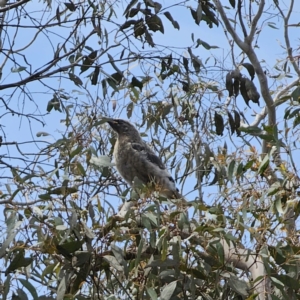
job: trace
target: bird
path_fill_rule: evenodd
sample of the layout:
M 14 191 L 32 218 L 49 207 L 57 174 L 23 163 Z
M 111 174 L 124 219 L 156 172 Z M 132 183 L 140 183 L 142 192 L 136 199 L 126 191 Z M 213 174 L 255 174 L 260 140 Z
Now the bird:
M 155 153 L 142 139 L 137 129 L 128 121 L 121 119 L 106 118 L 106 121 L 117 134 L 117 139 L 114 148 L 113 154 L 117 170 L 127 183 L 133 188 L 136 179 L 140 182 L 148 187 L 153 191 L 158 191 L 163 196 L 169 199 L 184 199 L 176 187 L 175 181 L 160 158 Z

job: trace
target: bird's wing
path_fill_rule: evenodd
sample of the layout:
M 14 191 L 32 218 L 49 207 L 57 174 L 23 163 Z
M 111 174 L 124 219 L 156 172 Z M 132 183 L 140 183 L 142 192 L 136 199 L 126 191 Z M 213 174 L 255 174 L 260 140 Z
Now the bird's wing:
M 162 162 L 158 156 L 154 153 L 152 151 L 149 147 L 140 143 L 131 143 L 132 148 L 137 151 L 141 153 L 148 161 L 157 166 L 161 169 L 164 170 L 166 169 L 165 165 Z
M 133 155 L 132 159 L 139 160 L 140 163 L 138 164 L 140 168 L 138 170 L 139 172 L 137 177 L 145 183 L 149 181 L 149 179 L 154 179 L 160 188 L 160 193 L 166 197 L 170 199 L 182 199 L 186 202 L 184 198 L 179 192 L 175 185 L 175 181 L 170 174 L 161 160 L 147 145 L 143 143 L 131 142 L 131 146 L 133 151 L 139 155 Z

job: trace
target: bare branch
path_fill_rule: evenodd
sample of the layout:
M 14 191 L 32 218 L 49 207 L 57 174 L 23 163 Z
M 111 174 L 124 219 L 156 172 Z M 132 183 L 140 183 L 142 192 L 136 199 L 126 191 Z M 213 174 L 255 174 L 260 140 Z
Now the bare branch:
M 300 78 L 300 70 L 294 58 L 293 54 L 293 50 L 290 43 L 288 27 L 289 27 L 289 19 L 293 10 L 294 2 L 294 0 L 291 0 L 290 6 L 288 12 L 286 16 L 285 16 L 283 12 L 279 6 L 279 4 L 276 5 L 284 21 L 284 35 L 288 57 L 295 71 Z M 276 0 L 275 3 L 276 4 Z
M 227 30 L 233 38 L 237 45 L 244 51 L 247 52 L 249 47 L 248 44 L 242 41 L 234 29 L 231 25 L 224 10 L 222 5 L 219 0 L 213 0 L 214 3 L 222 19 Z
M 259 4 L 259 7 L 257 12 L 251 24 L 251 27 L 250 32 L 246 40 L 249 45 L 252 43 L 254 36 L 255 33 L 257 29 L 257 24 L 263 12 L 264 7 L 265 5 L 265 1 L 263 0 L 261 0 Z
M 0 8 L 0 13 L 8 11 L 14 8 L 16 8 L 30 1 L 31 0 L 22 0 L 18 1 L 12 4 L 5 6 L 4 8 Z
M 279 99 L 283 96 L 292 88 L 299 85 L 300 83 L 300 79 L 298 78 L 292 82 L 278 92 L 274 98 L 274 102 L 275 106 L 278 106 L 283 103 L 287 101 L 289 99 L 287 99 L 283 101 Z

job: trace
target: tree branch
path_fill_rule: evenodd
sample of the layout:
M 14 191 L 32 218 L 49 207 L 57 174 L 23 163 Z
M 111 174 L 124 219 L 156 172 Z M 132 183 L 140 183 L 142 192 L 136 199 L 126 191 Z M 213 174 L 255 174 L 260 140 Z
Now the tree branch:
M 276 1 L 274 2 L 280 13 L 283 18 L 284 22 L 284 35 L 288 57 L 295 71 L 300 78 L 300 70 L 294 59 L 290 42 L 288 28 L 288 24 L 290 16 L 293 10 L 294 2 L 294 0 L 291 0 L 290 6 L 288 12 L 286 16 L 285 16 L 283 12 L 279 6 L 279 4 L 276 5 Z
M 258 20 L 259 20 L 263 12 L 264 7 L 265 5 L 265 1 L 263 0 L 261 0 L 259 6 L 258 10 L 251 24 L 251 27 L 250 32 L 246 40 L 248 44 L 251 44 L 253 40 L 255 32 L 256 32 Z

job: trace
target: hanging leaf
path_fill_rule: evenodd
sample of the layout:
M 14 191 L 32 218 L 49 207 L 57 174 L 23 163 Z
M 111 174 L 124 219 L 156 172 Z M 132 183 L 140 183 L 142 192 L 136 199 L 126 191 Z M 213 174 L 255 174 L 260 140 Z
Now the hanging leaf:
M 293 99 L 293 101 L 298 102 L 300 102 L 300 86 L 298 86 L 298 87 L 294 89 L 291 95 Z
M 154 47 L 155 45 L 153 41 L 152 37 L 148 30 L 145 30 L 145 38 L 148 43 L 151 47 Z
M 140 19 L 139 21 L 135 23 L 134 28 L 134 34 L 136 38 L 144 34 L 145 32 L 145 28 L 146 30 L 143 20 L 144 19 Z
M 127 113 L 127 118 L 130 119 L 131 118 L 134 107 L 134 103 L 132 102 L 130 103 L 129 103 L 126 109 Z
M 171 14 L 167 11 L 167 12 L 164 13 L 164 14 L 166 17 L 172 24 L 174 28 L 179 30 L 180 28 L 180 27 L 177 21 L 174 20 Z
M 260 95 L 257 90 L 256 87 L 252 81 L 251 81 L 247 78 L 245 78 L 245 87 L 247 92 L 248 98 L 259 105 L 259 101 Z
M 172 296 L 176 288 L 177 284 L 177 280 L 175 281 L 174 281 L 164 286 L 161 292 L 160 298 L 164 300 L 168 300 L 172 299 Z
M 31 263 L 33 259 L 29 257 L 27 258 L 24 257 L 25 253 L 25 251 L 24 250 L 20 250 L 15 256 L 8 267 L 5 272 L 5 276 L 6 276 L 10 273 L 22 267 L 26 267 Z
M 239 135 L 240 137 L 240 129 L 239 131 L 240 125 L 240 115 L 235 109 L 234 111 L 234 115 L 235 129 L 238 137 Z
M 126 16 L 128 12 L 138 1 L 139 0 L 134 0 L 130 1 L 130 2 L 127 6 L 123 14 L 125 16 Z
M 226 86 L 226 90 L 229 92 L 229 96 L 230 98 L 233 94 L 233 89 L 232 76 L 230 71 L 228 74 L 227 72 L 226 79 L 226 83 L 225 81 Z
M 212 28 L 213 24 L 213 23 L 218 26 L 219 24 L 219 23 L 214 12 L 213 11 L 207 3 L 209 3 L 210 2 L 205 2 L 205 5 L 202 1 L 202 9 L 205 14 L 206 18 L 206 22 L 207 22 L 210 28 Z M 204 19 L 204 16 L 201 18 Z
M 251 82 L 254 78 L 255 76 L 255 71 L 253 65 L 249 63 L 243 63 L 242 66 L 244 66 L 247 70 L 251 78 Z
M 233 118 L 233 117 L 230 112 L 227 112 L 228 116 L 229 126 L 230 124 L 231 133 L 232 135 L 235 131 L 235 126 L 236 128 L 235 123 L 235 122 Z
M 68 73 L 70 80 L 71 80 L 76 84 L 74 85 L 81 86 L 83 84 L 82 80 L 76 75 L 72 73 Z
M 130 18 L 129 17 L 131 18 L 135 16 L 140 10 L 139 8 L 134 8 L 130 9 L 130 11 L 126 14 L 126 18 Z
M 200 20 L 198 20 L 197 15 L 197 13 L 194 9 L 190 8 L 191 13 L 193 18 L 194 19 L 196 24 L 199 25 L 200 24 Z
M 268 168 L 269 164 L 269 155 L 265 155 L 265 156 L 259 167 L 258 171 L 257 172 L 258 174 L 263 175 L 265 170 Z
M 235 79 L 233 85 L 233 92 L 236 98 L 238 96 L 240 88 L 240 81 L 237 79 Z
M 130 27 L 130 26 L 135 24 L 139 21 L 135 20 L 128 20 L 130 21 L 126 21 L 123 25 L 120 26 L 120 30 L 123 30 Z
M 90 67 L 94 62 L 94 61 L 97 56 L 97 52 L 99 51 L 96 50 L 92 52 L 85 58 L 81 67 L 81 71 L 80 74 L 84 72 L 90 68 Z
M 153 16 L 146 16 L 146 23 L 148 26 L 149 30 L 154 31 L 154 32 L 159 31 L 163 33 L 164 33 L 164 29 L 163 24 L 160 18 L 156 15 L 151 15 Z
M 90 160 L 90 163 L 99 167 L 110 167 L 115 166 L 113 165 L 115 164 L 111 163 L 111 159 L 107 156 L 103 155 L 101 155 L 97 157 L 96 156 L 92 156 Z
M 27 67 L 20 66 L 20 67 L 15 68 L 11 68 L 11 72 L 14 73 L 18 73 L 23 71 L 26 70 Z
M 215 113 L 214 118 L 216 130 L 216 134 L 222 136 L 223 134 L 224 128 L 224 124 L 223 117 L 219 114 L 216 112 Z
M 138 87 L 142 92 L 143 84 L 143 83 L 137 79 L 137 78 L 133 76 L 132 78 L 131 85 L 133 87 Z
M 104 79 L 101 81 L 102 87 L 103 98 L 105 98 L 107 94 L 107 88 L 106 79 Z
M 235 0 L 229 0 L 230 5 L 234 8 L 235 8 Z
M 250 107 L 249 104 L 250 99 L 247 92 L 245 84 L 245 78 L 242 78 L 240 81 L 240 91 L 243 98 L 247 106 Z
M 98 66 L 96 66 L 94 71 L 92 77 L 91 81 L 92 85 L 96 85 L 98 82 L 98 78 L 100 70 L 100 67 Z
M 202 18 L 202 7 L 201 2 L 200 0 L 196 11 L 196 20 L 194 20 L 198 22 L 195 22 L 199 25 L 200 22 Z
M 185 57 L 183 57 L 183 64 L 185 69 L 187 73 L 189 72 L 188 63 L 188 59 Z
M 73 12 L 77 9 L 76 8 L 75 4 L 71 1 L 69 0 L 69 3 L 64 3 L 67 8 L 72 12 Z
M 183 91 L 188 92 L 189 92 L 190 88 L 189 83 L 184 81 L 179 80 L 180 83 L 182 83 L 182 87 Z
M 192 63 L 196 73 L 199 73 L 200 71 L 200 66 L 201 68 L 202 63 L 198 58 L 194 57 L 192 59 Z
M 234 291 L 243 298 L 244 298 L 248 297 L 249 293 L 249 287 L 247 283 L 243 280 L 233 275 L 230 275 L 230 277 L 228 281 L 229 286 L 231 287 L 233 291 Z
M 158 14 L 162 7 L 162 5 L 160 3 L 156 2 L 154 2 L 154 10 L 156 14 Z

